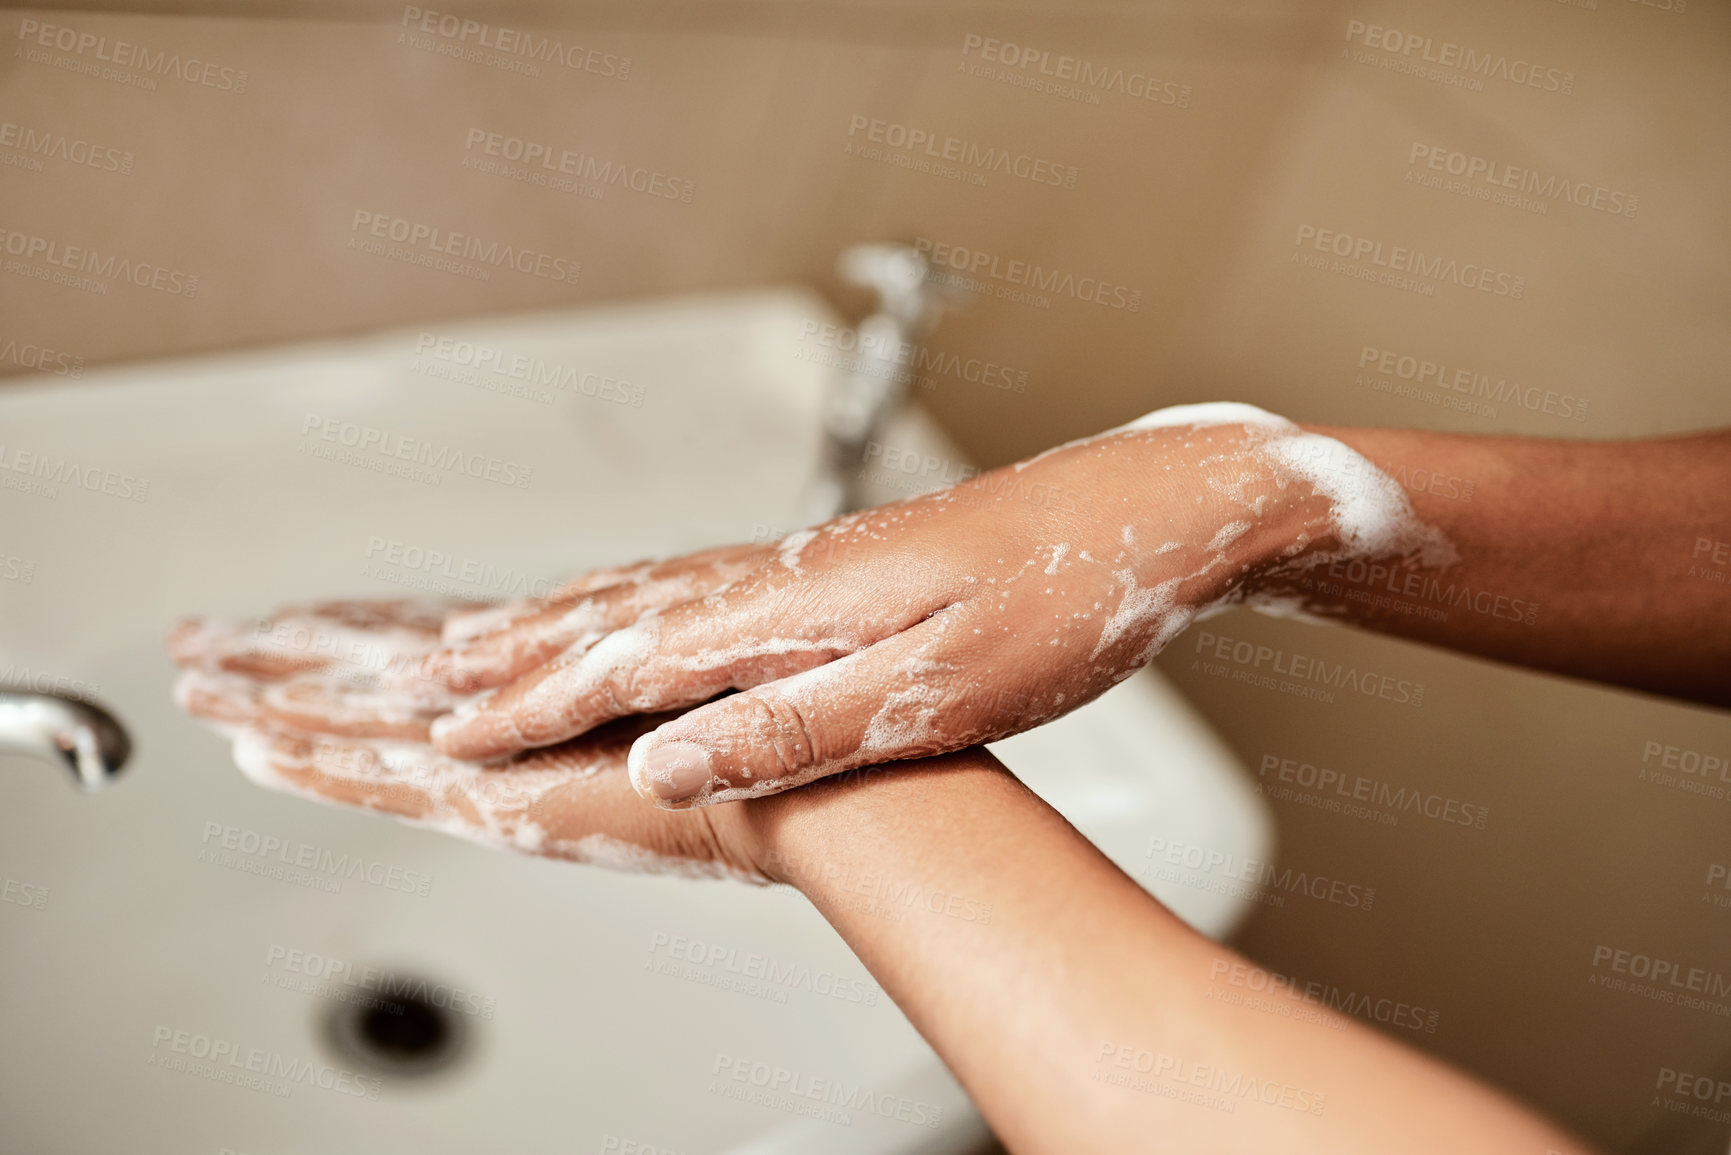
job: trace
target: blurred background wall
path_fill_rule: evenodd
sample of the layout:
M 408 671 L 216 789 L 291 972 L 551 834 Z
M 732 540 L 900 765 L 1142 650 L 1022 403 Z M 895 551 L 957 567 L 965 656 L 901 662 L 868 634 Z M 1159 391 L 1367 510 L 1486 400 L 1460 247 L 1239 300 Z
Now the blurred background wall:
M 856 316 L 868 302 L 834 281 L 834 255 L 854 240 L 915 239 L 976 290 L 974 302 L 945 320 L 931 347 L 1004 367 L 996 385 L 940 372 L 915 392 L 977 461 L 996 465 L 1169 403 L 1229 396 L 1312 421 L 1568 438 L 1637 436 L 1731 423 L 1731 68 L 1731 6 L 1699 0 L 1543 0 L 1018 4 L 634 0 L 612 5 L 480 5 L 455 14 L 492 27 L 554 32 L 584 48 L 578 67 L 532 61 L 439 31 L 448 7 L 379 5 L 97 4 L 7 13 L 0 64 L 0 369 L 8 383 L 67 383 L 106 363 L 363 331 L 385 325 L 791 281 L 815 283 Z M 1273 788 L 1286 862 L 1377 889 L 1370 913 L 1300 899 L 1261 908 L 1239 945 L 1278 972 L 1425 1011 L 1424 1025 L 1384 1029 L 1495 1081 L 1615 1151 L 1724 1150 L 1725 1126 L 1681 1115 L 1654 1084 L 1662 1068 L 1731 1077 L 1731 992 L 1694 1007 L 1600 987 L 1608 948 L 1731 976 L 1731 796 L 1686 791 L 1649 773 L 1687 753 L 1731 758 L 1727 716 L 1361 635 L 1234 613 L 1183 635 L 1159 662 Z M 1280 782 L 1307 764 L 1443 793 L 1486 811 L 1483 830 L 1399 814 L 1395 823 L 1318 808 Z M 370 229 L 394 221 L 566 257 L 576 275 L 470 277 L 381 255 Z M 1257 684 L 1237 642 L 1374 671 L 1423 690 L 1416 700 L 1301 695 Z M 965 164 L 933 169 L 900 140 L 915 130 L 1047 160 L 1035 179 Z M 192 80 L 105 62 L 97 37 L 200 60 Z M 54 278 L 70 245 L 123 261 L 133 277 Z M 1530 406 L 1439 388 L 1458 372 L 1519 385 Z M 567 177 L 529 161 L 534 145 L 577 156 Z M 1726 583 L 1682 542 L 1672 563 Z

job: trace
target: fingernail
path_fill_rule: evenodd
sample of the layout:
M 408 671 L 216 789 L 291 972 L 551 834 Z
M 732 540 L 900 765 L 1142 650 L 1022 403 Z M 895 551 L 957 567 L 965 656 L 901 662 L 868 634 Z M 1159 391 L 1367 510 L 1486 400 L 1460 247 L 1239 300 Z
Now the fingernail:
M 704 748 L 693 743 L 681 741 L 671 741 L 651 746 L 646 752 L 642 776 L 651 791 L 662 800 L 681 800 L 697 793 L 710 781 L 712 774 L 710 756 Z

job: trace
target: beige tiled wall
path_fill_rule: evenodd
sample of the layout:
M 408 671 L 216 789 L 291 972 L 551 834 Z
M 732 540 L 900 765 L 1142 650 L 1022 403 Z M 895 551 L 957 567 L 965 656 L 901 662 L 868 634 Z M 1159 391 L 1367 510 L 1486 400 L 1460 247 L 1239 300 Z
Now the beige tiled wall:
M 95 167 L 12 148 L 0 174 L 7 244 L 78 246 L 163 273 L 159 288 L 99 276 L 83 286 L 43 282 L 41 253 L 0 275 L 0 372 L 34 381 L 25 347 L 54 349 L 50 370 L 368 329 L 377 325 L 792 280 L 818 282 L 855 312 L 865 303 L 833 282 L 835 252 L 856 239 L 911 238 L 968 250 L 985 295 L 944 323 L 933 344 L 1026 374 L 1020 393 L 944 376 L 918 394 L 982 462 L 999 463 L 1173 401 L 1231 396 L 1313 420 L 1563 437 L 1620 437 L 1731 422 L 1730 10 L 1703 0 L 1211 5 L 1198 1 L 1127 8 L 749 4 L 490 9 L 483 18 L 554 30 L 593 52 L 591 70 L 542 65 L 534 76 L 440 54 L 451 42 L 404 29 L 401 8 L 338 18 L 326 7 L 243 19 L 227 6 L 133 14 L 21 12 L 0 21 L 9 38 L 36 20 L 213 62 L 208 84 L 158 77 L 153 91 L 81 70 L 95 62 L 13 38 L 0 56 L 0 121 L 105 149 Z M 1402 814 L 1394 824 L 1278 800 L 1285 862 L 1377 889 L 1369 914 L 1300 898 L 1260 910 L 1242 946 L 1279 971 L 1437 1012 L 1435 1032 L 1393 1032 L 1488 1076 L 1618 1151 L 1678 1150 L 1710 1131 L 1651 1105 L 1660 1066 L 1731 1075 L 1727 1018 L 1589 985 L 1601 945 L 1731 973 L 1731 911 L 1703 895 L 1708 864 L 1725 861 L 1726 803 L 1642 780 L 1647 744 L 1731 752 L 1725 715 L 1534 675 L 1369 636 L 1237 614 L 1211 623 L 1208 633 L 1423 686 L 1420 705 L 1337 691 L 1326 701 L 1237 681 L 1193 629 L 1160 660 L 1254 768 L 1286 758 L 1437 792 L 1489 810 L 1483 831 Z M 397 218 L 582 266 L 574 283 L 493 266 L 485 281 L 358 250 L 357 212 Z M 861 116 L 1043 158 L 1074 172 L 1073 188 L 986 171 L 983 182 L 854 153 Z M 616 186 L 569 191 L 474 168 L 476 131 L 544 143 L 653 176 L 678 198 Z M 987 38 L 1155 78 L 1155 100 L 1089 85 L 1035 91 L 1038 69 L 980 62 Z M 1402 379 L 1424 362 L 1521 383 L 1533 410 Z M 1016 301 L 1002 273 L 1015 261 L 1115 288 L 1104 305 L 1059 290 Z M 1460 49 L 1500 62 L 1478 86 L 1422 60 Z

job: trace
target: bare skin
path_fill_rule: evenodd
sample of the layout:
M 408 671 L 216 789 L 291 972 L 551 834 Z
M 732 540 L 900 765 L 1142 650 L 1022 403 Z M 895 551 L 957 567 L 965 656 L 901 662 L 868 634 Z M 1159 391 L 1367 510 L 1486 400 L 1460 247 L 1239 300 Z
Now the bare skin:
M 1319 569 L 1304 597 L 1317 610 L 1364 627 L 1511 663 L 1714 706 L 1731 707 L 1731 595 L 1701 572 L 1731 569 L 1731 431 L 1615 442 L 1586 442 L 1316 426 L 1317 431 L 1345 443 L 1404 483 L 1416 513 L 1456 543 L 1462 560 L 1441 577 L 1452 592 L 1406 584 L 1405 574 L 1343 582 L 1351 598 L 1316 588 L 1333 578 Z M 1395 606 L 1367 605 L 1365 594 L 1387 594 Z M 1446 620 L 1410 611 L 1416 607 L 1447 610 Z M 1457 482 L 1472 484 L 1470 500 L 1461 501 Z
M 738 547 L 584 577 L 547 603 L 516 607 L 513 618 L 461 619 L 427 669 L 449 685 L 494 692 L 435 724 L 434 743 L 453 757 L 485 760 L 565 740 L 620 715 L 697 707 L 642 737 L 629 760 L 637 790 L 663 806 L 697 805 L 773 792 L 841 770 L 954 750 L 1028 729 L 1092 699 L 1150 659 L 1201 610 L 1235 600 L 1268 603 L 1507 661 L 1720 705 L 1731 704 L 1731 602 L 1721 587 L 1688 575 L 1702 545 L 1731 542 L 1731 437 L 1724 434 L 1605 444 L 1313 427 L 1284 459 L 1253 423 L 1117 430 L 927 496 L 841 518 L 773 547 Z M 1343 540 L 1339 511 L 1352 494 L 1394 484 L 1415 531 L 1374 540 Z
M 794 885 L 814 903 L 948 1064 L 1010 1149 L 1028 1155 L 1081 1151 L 1364 1152 L 1586 1153 L 1584 1145 L 1485 1087 L 1326 1010 L 1309 1022 L 1255 1013 L 1216 998 L 1225 976 L 1251 964 L 1180 923 L 982 749 L 843 776 L 735 805 L 668 810 L 645 805 L 627 780 L 627 745 L 656 719 L 615 721 L 578 738 L 487 767 L 449 760 L 386 709 L 431 647 L 425 602 L 305 606 L 264 624 L 183 626 L 171 643 L 186 672 L 177 694 L 192 714 L 236 735 L 237 758 L 261 784 L 325 802 L 387 813 L 502 848 L 608 866 Z M 967 902 L 898 905 L 893 920 L 859 898 L 863 879 L 888 878 Z M 295 686 L 289 700 L 319 703 L 287 713 L 270 703 Z

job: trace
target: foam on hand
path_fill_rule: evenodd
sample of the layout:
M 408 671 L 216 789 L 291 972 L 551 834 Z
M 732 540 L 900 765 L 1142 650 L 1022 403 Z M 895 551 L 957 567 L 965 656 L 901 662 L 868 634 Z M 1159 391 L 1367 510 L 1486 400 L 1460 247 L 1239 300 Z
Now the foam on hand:
M 1256 461 L 1272 467 L 1281 482 L 1304 484 L 1331 501 L 1330 519 L 1341 546 L 1309 555 L 1300 568 L 1351 558 L 1407 556 L 1426 566 L 1446 567 L 1458 561 L 1456 550 L 1438 530 L 1419 520 L 1400 485 L 1360 454 L 1336 439 L 1306 431 L 1287 419 L 1246 403 L 1214 402 L 1166 407 L 1139 418 L 1107 434 L 1160 429 L 1242 425 L 1249 435 L 1247 451 Z M 1241 528 L 1232 538 L 1251 528 L 1244 522 Z
M 612 870 L 766 881 L 723 865 L 664 851 L 685 843 L 657 837 L 658 827 L 633 817 L 640 802 L 625 786 L 619 743 L 577 743 L 534 751 L 505 766 L 488 766 L 446 757 L 415 733 L 429 708 L 472 707 L 476 699 L 423 679 L 385 676 L 383 671 L 414 668 L 438 635 L 421 621 L 423 606 L 394 603 L 369 623 L 361 606 L 333 604 L 287 615 L 282 622 L 300 638 L 340 638 L 339 644 L 316 646 L 326 664 L 312 667 L 269 661 L 285 651 L 304 655 L 308 647 L 282 643 L 275 621 L 183 622 L 170 641 L 183 670 L 173 689 L 175 700 L 186 712 L 230 739 L 234 763 L 251 781 L 269 789 L 333 805 L 385 812 L 404 822 L 498 849 L 587 862 Z M 352 653 L 366 656 L 363 665 L 344 660 Z

